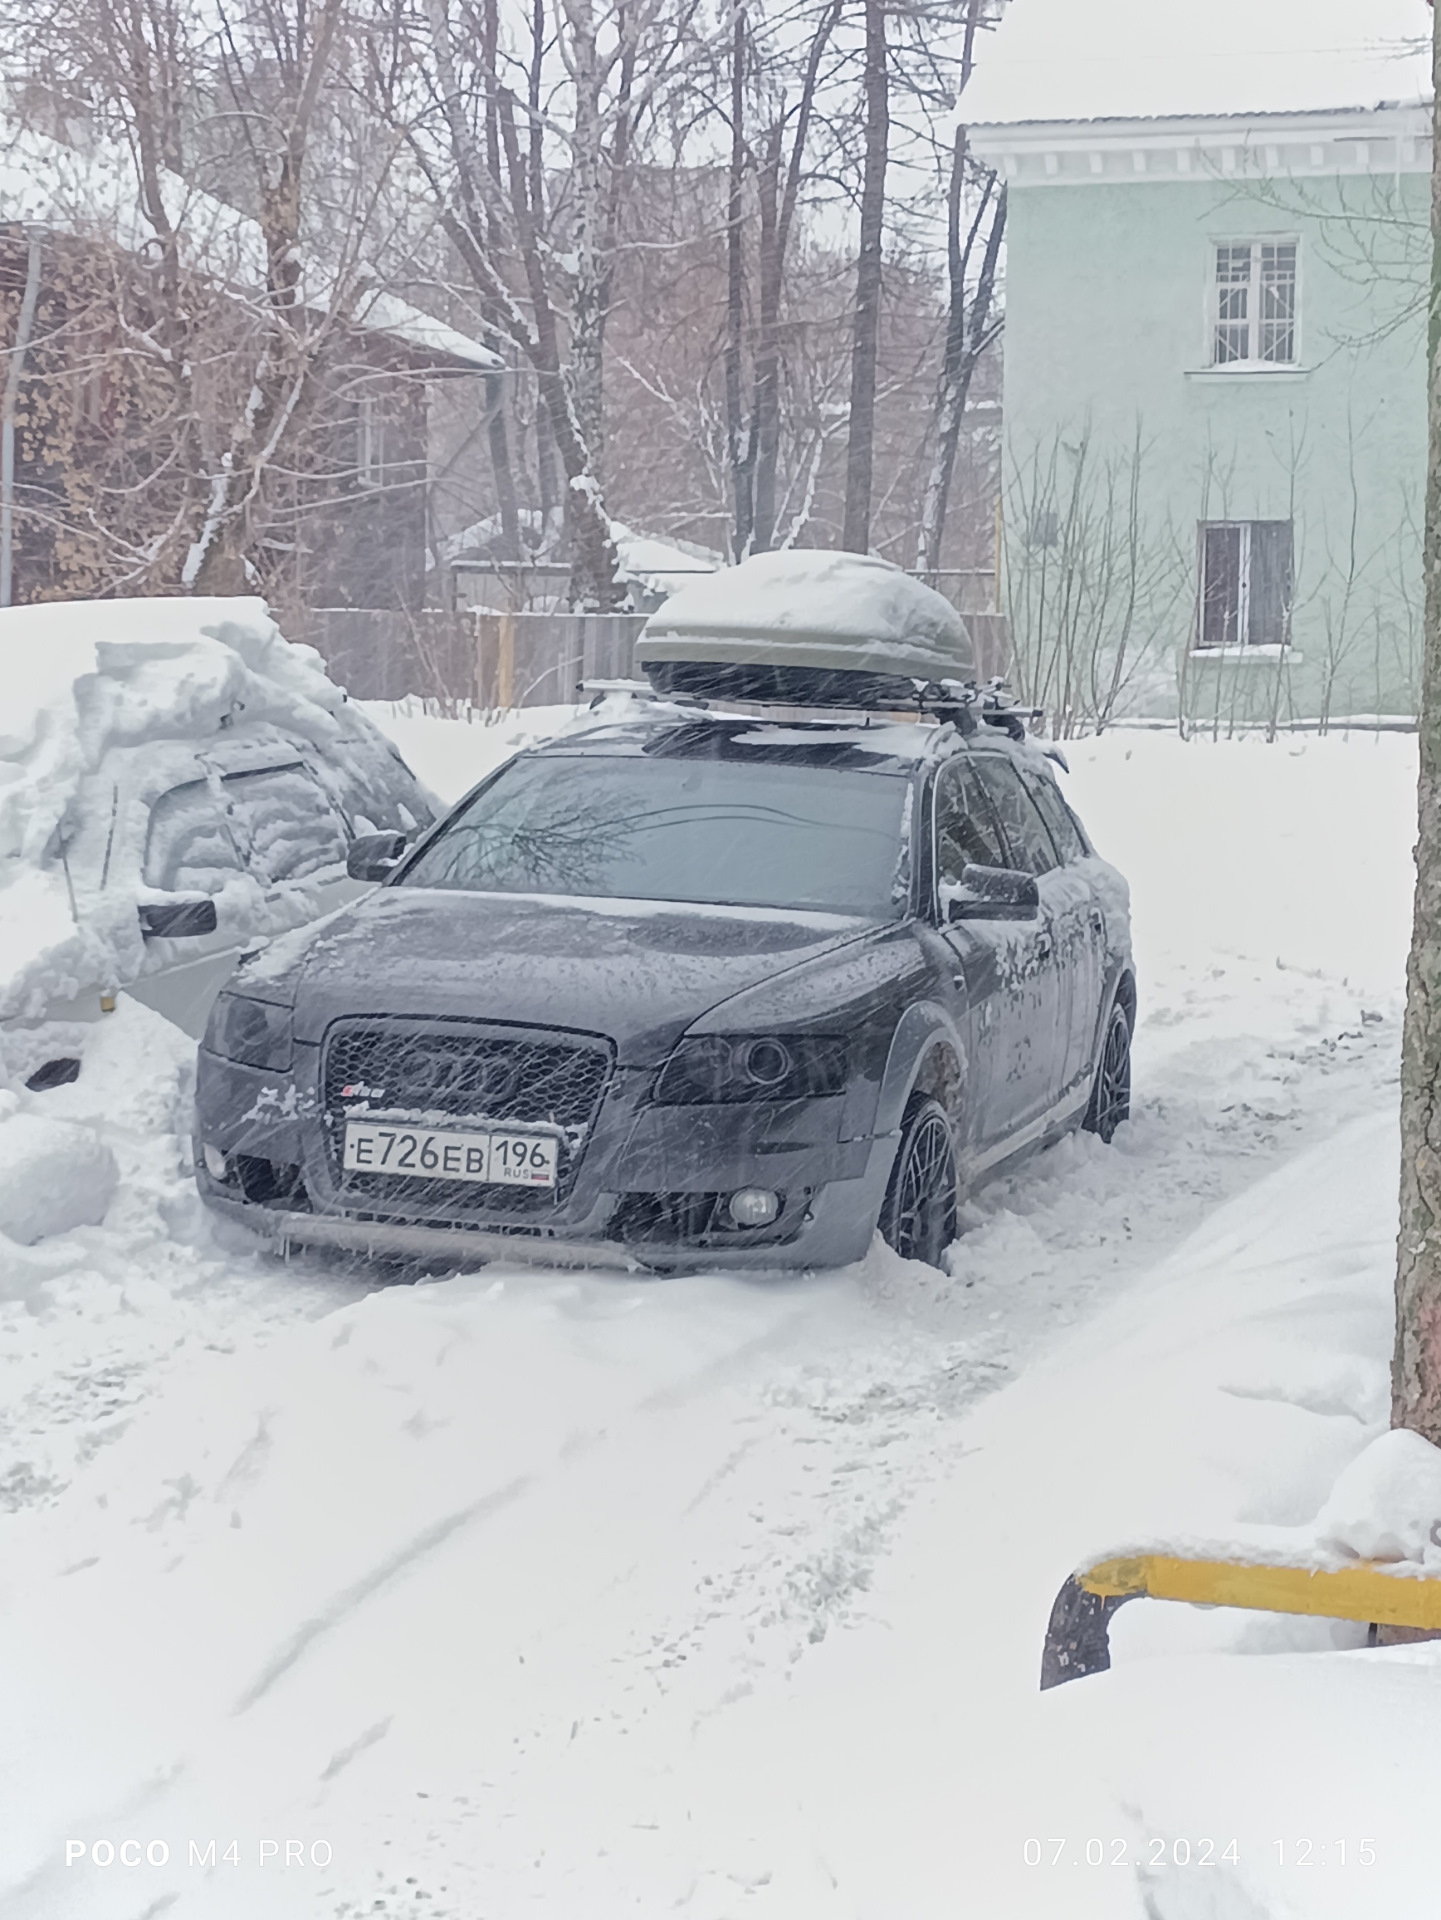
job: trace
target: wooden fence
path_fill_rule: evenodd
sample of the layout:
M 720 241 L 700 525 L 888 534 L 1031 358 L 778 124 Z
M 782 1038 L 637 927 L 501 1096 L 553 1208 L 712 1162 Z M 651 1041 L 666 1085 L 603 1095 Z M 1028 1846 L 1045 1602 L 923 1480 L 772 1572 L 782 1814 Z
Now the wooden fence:
M 469 705 L 490 709 L 572 703 L 580 681 L 637 678 L 633 646 L 645 622 L 641 616 L 431 610 L 415 613 L 382 610 L 312 609 L 279 613 L 286 637 L 316 646 L 336 680 L 356 698 L 391 701 L 414 694 L 454 711 Z M 993 614 L 968 614 L 981 680 L 1005 671 L 1008 649 L 1004 617 Z

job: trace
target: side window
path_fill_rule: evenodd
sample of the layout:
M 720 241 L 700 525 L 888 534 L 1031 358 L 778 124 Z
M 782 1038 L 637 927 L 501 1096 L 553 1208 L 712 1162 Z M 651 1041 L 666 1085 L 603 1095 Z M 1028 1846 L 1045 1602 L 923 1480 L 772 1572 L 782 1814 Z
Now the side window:
M 959 884 L 966 864 L 1001 867 L 1007 864 L 990 804 L 968 763 L 957 759 L 944 768 L 938 778 L 935 793 L 936 868 L 938 884 Z
M 247 864 L 256 877 L 271 884 L 303 878 L 345 861 L 348 843 L 344 827 L 328 796 L 302 767 L 290 767 L 227 776 L 223 782 L 232 826 L 239 844 L 247 850 Z
M 172 891 L 219 892 L 230 877 L 244 869 L 235 840 L 207 783 L 196 780 L 163 792 L 151 806 L 142 875 L 147 886 Z
M 999 754 L 976 755 L 974 763 L 978 774 L 994 803 L 1010 853 L 1010 864 L 1020 870 L 1040 876 L 1059 865 L 1049 834 L 1014 765 Z
M 1046 824 L 1063 864 L 1087 857 L 1087 848 L 1074 818 L 1053 781 L 1043 774 L 1024 771 L 1022 777 Z

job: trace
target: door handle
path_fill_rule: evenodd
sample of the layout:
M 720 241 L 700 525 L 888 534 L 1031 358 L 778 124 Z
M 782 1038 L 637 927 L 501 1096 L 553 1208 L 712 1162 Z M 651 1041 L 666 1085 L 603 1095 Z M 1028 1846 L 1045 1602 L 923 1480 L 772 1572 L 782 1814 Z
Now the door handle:
M 1089 919 L 1093 931 L 1099 934 L 1104 934 L 1105 924 L 1103 914 L 1099 909 L 1093 907 L 1090 912 Z
M 1039 957 L 1042 961 L 1049 960 L 1053 955 L 1054 950 L 1053 943 L 1049 936 L 1044 936 L 1036 942 L 1036 950 Z

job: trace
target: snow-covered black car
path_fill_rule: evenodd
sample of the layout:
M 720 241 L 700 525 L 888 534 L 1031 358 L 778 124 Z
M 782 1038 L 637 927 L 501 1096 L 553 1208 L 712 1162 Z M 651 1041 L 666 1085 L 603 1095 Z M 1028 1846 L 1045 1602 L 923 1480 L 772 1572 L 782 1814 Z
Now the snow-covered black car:
M 383 881 L 369 896 L 246 963 L 216 1004 L 199 1057 L 197 1180 L 208 1205 L 279 1240 L 323 1243 L 387 1254 L 761 1268 L 831 1266 L 861 1257 L 877 1228 L 900 1253 L 936 1263 L 954 1233 L 958 1195 L 1002 1164 L 1083 1124 L 1107 1139 L 1127 1112 L 1135 998 L 1125 881 L 1093 851 L 1039 746 L 962 712 L 947 720 L 767 720 L 629 699 L 598 712 L 592 725 L 522 753 L 478 786 L 412 849 L 385 834 L 355 847 L 352 872 Z

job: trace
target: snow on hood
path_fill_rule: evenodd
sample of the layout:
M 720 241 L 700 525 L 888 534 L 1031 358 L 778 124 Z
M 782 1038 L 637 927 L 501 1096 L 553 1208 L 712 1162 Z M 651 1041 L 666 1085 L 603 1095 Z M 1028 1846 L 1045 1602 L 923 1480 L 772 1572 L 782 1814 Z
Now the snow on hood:
M 721 661 L 864 671 L 934 678 L 968 678 L 975 667 L 963 619 L 943 596 L 881 558 L 819 550 L 764 553 L 680 587 L 648 620 L 637 647 L 637 661 Z
M 37 1017 L 48 1003 L 100 984 L 121 985 L 139 971 L 143 953 L 135 909 L 137 872 L 126 869 L 117 843 L 104 891 L 96 886 L 100 862 L 83 863 L 69 853 L 76 830 L 98 830 L 85 791 L 119 750 L 143 750 L 130 760 L 159 767 L 162 748 L 219 746 L 238 720 L 252 738 L 269 724 L 311 745 L 320 760 L 376 767 L 393 753 L 383 736 L 328 677 L 316 651 L 286 642 L 261 599 L 244 597 L 48 603 L 0 611 L 0 945 L 0 1017 Z M 77 901 L 75 915 L 58 849 L 65 842 Z

